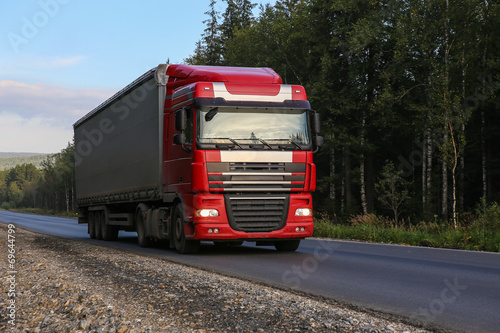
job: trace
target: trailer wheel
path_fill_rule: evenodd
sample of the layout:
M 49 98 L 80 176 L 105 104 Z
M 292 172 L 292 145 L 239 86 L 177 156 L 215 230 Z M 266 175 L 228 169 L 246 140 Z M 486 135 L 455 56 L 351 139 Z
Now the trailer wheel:
M 137 214 L 136 224 L 136 228 L 138 236 L 138 242 L 140 247 L 150 247 L 152 243 L 150 238 L 146 236 L 145 224 L 141 210 L 139 210 Z
M 184 216 L 182 206 L 181 204 L 178 204 L 175 209 L 174 213 L 173 224 L 172 228 L 173 232 L 175 247 L 178 252 L 184 254 L 195 253 L 199 251 L 200 241 L 196 240 L 187 240 L 185 236 L 184 223 Z
M 102 219 L 101 215 L 99 211 L 94 211 L 94 226 L 95 238 L 99 240 L 102 240 L 102 235 L 101 230 L 102 230 L 101 226 L 102 222 L 101 219 Z
M 106 224 L 106 215 L 105 211 L 100 211 L 101 217 L 101 235 L 103 240 L 108 241 L 113 241 L 117 240 L 118 236 L 119 230 L 117 226 L 111 226 Z
M 93 211 L 89 211 L 91 212 L 88 212 L 88 234 L 89 234 L 91 239 L 96 239 L 95 227 L 96 223 L 95 219 L 95 215 Z
M 277 251 L 286 251 L 291 252 L 297 250 L 300 244 L 300 239 L 298 240 L 293 240 L 279 241 L 275 241 L 274 245 Z

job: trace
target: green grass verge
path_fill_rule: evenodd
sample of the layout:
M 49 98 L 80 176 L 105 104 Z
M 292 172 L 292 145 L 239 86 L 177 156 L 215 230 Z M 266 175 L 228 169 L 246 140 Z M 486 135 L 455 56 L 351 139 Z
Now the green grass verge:
M 58 212 L 51 210 L 47 210 L 36 208 L 10 208 L 6 209 L 4 208 L 0 208 L 0 210 L 5 210 L 22 213 L 41 215 L 64 217 L 74 218 L 79 216 L 77 214 L 73 212 L 69 213 L 65 212 Z
M 364 224 L 354 225 L 344 225 L 334 224 L 327 220 L 323 219 L 315 220 L 315 228 L 313 236 L 318 237 L 343 239 L 385 243 L 458 249 L 496 252 L 500 252 L 500 231 L 498 230 L 479 226 L 454 228 L 447 225 L 437 225 L 433 223 L 422 223 L 417 226 L 407 227 L 381 226 Z

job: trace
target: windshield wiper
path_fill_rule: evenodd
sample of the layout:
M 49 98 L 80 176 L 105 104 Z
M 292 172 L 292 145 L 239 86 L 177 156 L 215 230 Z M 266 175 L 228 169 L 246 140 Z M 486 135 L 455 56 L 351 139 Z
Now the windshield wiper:
M 235 140 L 231 138 L 225 138 L 215 137 L 213 138 L 203 138 L 201 139 L 208 140 L 225 140 L 229 141 L 233 144 L 241 149 L 243 149 L 241 145 Z M 220 143 L 213 142 L 212 144 L 220 145 Z M 203 143 L 205 142 L 200 142 Z M 227 143 L 226 144 L 227 146 Z
M 287 141 L 296 147 L 300 150 L 302 150 L 302 148 L 299 144 L 294 141 L 290 139 Z
M 243 149 L 237 142 L 237 141 L 231 138 L 223 138 L 228 140 L 230 141 L 241 149 Z
M 268 147 L 272 150 L 273 149 L 271 145 L 264 140 L 260 138 L 257 139 L 264 144 L 264 145 Z
M 303 147 L 296 142 L 291 139 L 266 139 L 269 141 L 286 141 L 286 144 L 282 143 L 275 143 L 278 145 L 279 149 L 289 149 L 298 148 L 298 150 L 303 150 Z M 271 148 L 270 144 L 265 141 L 262 139 L 256 139 L 259 140 L 264 144 Z M 289 145 L 291 144 L 292 146 Z

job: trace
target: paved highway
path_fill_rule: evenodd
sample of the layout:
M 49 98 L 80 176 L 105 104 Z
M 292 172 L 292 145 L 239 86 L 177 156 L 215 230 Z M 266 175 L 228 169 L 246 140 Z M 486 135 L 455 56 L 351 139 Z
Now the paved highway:
M 11 223 L 38 232 L 69 238 L 80 239 L 124 250 L 162 258 L 189 265 L 282 288 L 295 290 L 332 299 L 359 307 L 402 316 L 426 324 L 430 327 L 439 327 L 456 331 L 479 332 L 500 332 L 500 254 L 379 244 L 312 239 L 304 240 L 298 250 L 293 253 L 276 252 L 273 247 L 255 247 L 249 242 L 240 247 L 222 249 L 214 247 L 210 243 L 202 244 L 201 252 L 196 255 L 180 255 L 173 251 L 160 248 L 143 249 L 136 244 L 136 234 L 121 232 L 117 242 L 92 241 L 87 234 L 87 225 L 77 225 L 76 220 L 0 211 L 0 222 Z

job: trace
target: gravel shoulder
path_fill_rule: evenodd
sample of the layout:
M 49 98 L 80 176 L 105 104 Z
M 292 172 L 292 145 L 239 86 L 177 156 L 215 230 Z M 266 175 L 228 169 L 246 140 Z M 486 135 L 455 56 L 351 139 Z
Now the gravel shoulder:
M 0 268 L 2 272 L 2 296 L 0 300 L 0 331 L 16 332 L 245 332 L 426 332 L 425 330 L 340 306 L 326 300 L 320 300 L 170 262 L 166 260 L 142 256 L 80 241 L 64 239 L 15 228 L 15 264 L 10 268 L 8 260 L 7 224 L 0 224 L 2 231 L 0 246 Z M 13 286 L 15 297 L 6 297 Z M 16 272 L 13 280 L 10 272 L 13 267 Z M 10 305 L 12 300 L 16 301 L 14 311 Z

